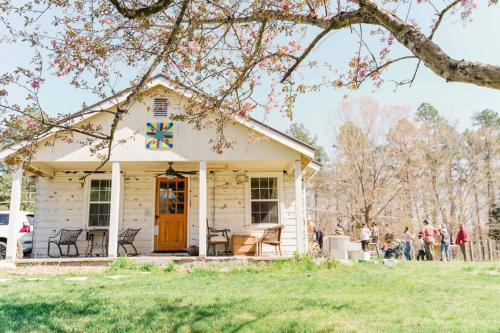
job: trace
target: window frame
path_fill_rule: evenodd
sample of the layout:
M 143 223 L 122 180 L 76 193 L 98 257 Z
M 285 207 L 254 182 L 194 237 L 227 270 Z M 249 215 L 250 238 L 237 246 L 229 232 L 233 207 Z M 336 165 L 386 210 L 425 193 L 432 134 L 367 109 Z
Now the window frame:
M 91 184 L 92 180 L 109 180 L 112 182 L 112 174 L 92 174 L 85 179 L 84 190 L 84 196 L 83 200 L 84 204 L 83 213 L 83 225 L 88 229 L 101 229 L 108 230 L 110 226 L 90 226 L 89 211 L 90 213 L 90 204 L 92 203 L 90 200 Z M 122 222 L 123 211 L 124 187 L 124 180 L 122 174 L 120 178 L 121 183 L 120 190 L 120 199 L 119 220 L 119 224 L 123 223 Z M 111 206 L 111 196 L 109 202 Z
M 255 228 L 267 228 L 283 224 L 284 219 L 283 214 L 284 214 L 283 193 L 283 172 L 250 172 L 245 175 L 249 178 L 245 183 L 245 226 Z M 251 190 L 251 182 L 252 178 L 277 178 L 277 187 L 278 219 L 278 223 L 252 223 L 252 207 Z M 267 200 L 262 201 L 275 201 L 274 200 Z

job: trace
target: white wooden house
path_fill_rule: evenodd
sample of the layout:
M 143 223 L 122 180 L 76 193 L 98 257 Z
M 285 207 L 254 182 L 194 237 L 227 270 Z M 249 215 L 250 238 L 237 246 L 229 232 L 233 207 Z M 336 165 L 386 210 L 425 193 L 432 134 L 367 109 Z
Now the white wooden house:
M 314 148 L 253 119 L 236 119 L 224 129 L 226 136 L 235 143 L 221 154 L 214 153 L 209 142 L 214 136 L 215 130 L 211 128 L 196 130 L 189 124 L 168 120 L 171 115 L 183 112 L 188 96 L 177 89 L 162 76 L 157 76 L 149 82 L 145 98 L 133 104 L 117 129 L 115 141 L 110 160 L 101 173 L 91 174 L 83 181 L 82 177 L 99 166 L 100 160 L 78 141 L 86 137 L 75 135 L 73 142 L 65 142 L 55 135 L 48 135 L 42 139 L 30 165 L 18 169 L 14 172 L 11 200 L 11 217 L 19 213 L 22 174 L 33 173 L 39 176 L 37 183 L 33 254 L 35 258 L 47 257 L 47 238 L 62 228 L 72 229 L 107 228 L 109 235 L 109 257 L 117 256 L 117 235 L 126 228 L 141 228 L 135 242 L 139 252 L 146 255 L 155 252 L 185 250 L 190 246 L 199 246 L 199 256 L 206 256 L 206 221 L 218 228 L 229 228 L 232 233 L 251 233 L 258 236 L 265 227 L 283 223 L 282 250 L 284 254 L 305 251 L 307 245 L 304 217 L 304 182 L 318 170 L 319 165 L 313 161 Z M 73 126 L 79 126 L 90 122 L 109 128 L 112 115 L 102 112 L 88 116 L 85 112 Z M 176 171 L 185 172 L 186 178 L 180 180 L 164 176 L 170 161 Z M 114 104 L 108 99 L 88 108 L 98 110 L 112 108 Z M 22 146 L 11 146 L 0 152 L 0 160 L 4 160 Z M 159 144 L 148 130 L 161 131 L 166 138 Z M 114 102 L 123 102 L 130 92 L 126 90 L 114 96 Z M 15 245 L 9 242 L 7 252 L 8 259 L 15 255 Z M 83 233 L 79 240 L 79 248 L 84 250 L 87 244 Z M 9 230 L 14 236 L 19 228 L 12 223 Z M 273 250 L 264 248 L 264 252 Z

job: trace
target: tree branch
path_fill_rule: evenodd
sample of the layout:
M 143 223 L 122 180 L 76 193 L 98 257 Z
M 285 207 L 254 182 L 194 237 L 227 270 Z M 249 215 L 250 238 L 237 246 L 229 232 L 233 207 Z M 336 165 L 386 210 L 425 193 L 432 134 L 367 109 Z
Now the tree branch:
M 114 6 L 120 14 L 129 19 L 133 19 L 147 17 L 155 14 L 167 8 L 171 4 L 173 0 L 159 0 L 150 6 L 144 7 L 137 9 L 131 9 L 126 6 L 121 4 L 119 0 L 109 0 Z
M 377 23 L 392 32 L 396 39 L 424 63 L 427 67 L 447 81 L 470 83 L 477 85 L 496 89 L 500 89 L 500 66 L 491 65 L 474 62 L 453 59 L 449 56 L 437 45 L 430 39 L 413 26 L 404 22 L 393 14 L 386 11 L 370 0 L 354 0 L 360 5 L 361 9 L 376 19 Z

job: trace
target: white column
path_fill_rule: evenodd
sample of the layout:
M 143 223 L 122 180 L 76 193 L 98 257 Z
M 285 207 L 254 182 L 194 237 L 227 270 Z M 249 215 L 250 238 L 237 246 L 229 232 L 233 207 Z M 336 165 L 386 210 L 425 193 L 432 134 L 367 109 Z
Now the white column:
M 305 231 L 304 229 L 305 238 L 304 247 L 306 252 L 309 248 L 309 243 L 308 228 L 307 221 L 311 217 L 307 215 L 307 197 L 306 184 L 302 184 L 303 190 L 302 189 L 303 207 L 303 211 L 304 225 Z M 318 222 L 316 221 L 312 221 L 316 224 Z
M 6 255 L 6 259 L 11 260 L 16 259 L 17 247 L 17 241 L 19 237 L 19 232 L 21 228 L 20 221 L 21 223 L 20 214 L 22 182 L 23 171 L 21 166 L 12 173 L 12 181 L 10 201 L 10 205 L 9 220 L 7 244 Z
M 302 168 L 300 160 L 296 160 L 295 163 L 294 175 L 295 181 L 295 199 L 296 219 L 297 241 L 297 252 L 302 253 L 306 252 L 305 245 L 305 226 L 303 206 L 303 202 L 302 175 Z
M 108 257 L 117 257 L 117 251 L 118 231 L 119 223 L 121 196 L 120 198 L 121 190 L 121 177 L 120 166 L 119 162 L 114 161 L 116 162 L 112 162 L 112 172 L 111 195 L 110 220 L 109 227 Z
M 207 170 L 206 161 L 200 161 L 199 164 L 199 256 L 203 256 L 203 257 L 207 255 L 207 228 L 206 224 L 207 204 L 207 192 L 206 172 Z

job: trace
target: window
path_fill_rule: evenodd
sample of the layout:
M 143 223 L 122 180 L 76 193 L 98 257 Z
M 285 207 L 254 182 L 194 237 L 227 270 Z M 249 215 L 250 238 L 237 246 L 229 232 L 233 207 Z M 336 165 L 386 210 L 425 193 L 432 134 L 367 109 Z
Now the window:
M 155 98 L 154 101 L 153 112 L 153 116 L 156 118 L 162 118 L 167 117 L 168 113 L 169 100 L 165 98 Z
M 250 194 L 251 216 L 251 224 L 275 223 L 275 224 L 279 223 L 279 207 L 278 184 L 278 177 L 250 177 Z
M 0 214 L 0 226 L 4 225 L 8 225 L 9 223 L 9 214 Z
M 92 227 L 100 227 L 109 226 L 110 217 L 111 195 L 111 179 L 92 179 L 90 183 L 89 203 L 88 212 L 88 225 Z

